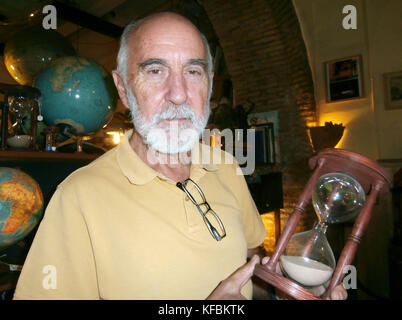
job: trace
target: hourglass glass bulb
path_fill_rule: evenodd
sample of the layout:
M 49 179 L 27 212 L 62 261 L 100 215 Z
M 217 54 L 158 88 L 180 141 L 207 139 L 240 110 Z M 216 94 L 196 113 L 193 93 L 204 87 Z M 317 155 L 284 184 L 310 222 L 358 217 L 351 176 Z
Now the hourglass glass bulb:
M 303 232 L 293 235 L 286 246 L 285 253 L 280 259 L 280 265 L 285 275 L 303 286 L 312 287 L 321 285 L 328 281 L 332 275 L 336 265 L 335 257 L 325 235 L 328 224 L 346 221 L 354 217 L 359 213 L 365 202 L 365 194 L 363 189 L 356 179 L 348 173 L 342 172 L 336 172 L 323 175 L 318 179 L 312 195 L 312 200 L 314 208 L 318 217 L 318 224 L 311 230 Z
M 312 194 L 312 202 L 319 220 L 329 224 L 348 221 L 358 215 L 366 199 L 363 188 L 355 178 L 349 174 L 344 172 L 335 172 L 323 175 L 318 180 Z
M 325 235 L 325 233 L 327 226 L 323 223 L 318 223 L 314 229 L 293 235 L 286 248 L 285 255 L 282 255 L 280 259 L 281 266 L 286 276 L 306 287 L 312 287 L 321 285 L 328 281 L 332 275 L 336 264 L 334 255 Z

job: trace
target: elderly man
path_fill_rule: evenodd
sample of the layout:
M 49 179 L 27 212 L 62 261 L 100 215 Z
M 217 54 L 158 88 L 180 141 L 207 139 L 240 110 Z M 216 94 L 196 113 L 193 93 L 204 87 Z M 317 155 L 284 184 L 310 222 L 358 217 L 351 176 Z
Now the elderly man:
M 255 266 L 261 259 L 255 254 L 267 234 L 242 176 L 238 174 L 236 162 L 224 164 L 207 161 L 210 148 L 197 142 L 207 122 L 212 82 L 212 61 L 207 42 L 194 25 L 180 15 L 162 12 L 127 26 L 122 36 L 117 68 L 113 75 L 122 103 L 131 110 L 135 129 L 126 135 L 121 144 L 87 166 L 76 171 L 60 184 L 49 204 L 24 265 L 16 290 L 14 299 L 237 299 L 252 298 L 251 277 Z

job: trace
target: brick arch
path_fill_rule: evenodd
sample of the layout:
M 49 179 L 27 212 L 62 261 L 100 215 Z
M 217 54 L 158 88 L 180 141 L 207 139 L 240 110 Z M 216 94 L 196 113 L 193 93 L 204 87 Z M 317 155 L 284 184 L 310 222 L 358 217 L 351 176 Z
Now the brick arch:
M 300 29 L 299 23 L 291 0 L 203 0 L 203 5 L 218 37 L 223 50 L 233 85 L 236 104 L 244 104 L 248 98 L 257 104 L 255 112 L 278 110 L 280 123 L 279 134 L 281 158 L 282 162 L 280 166 L 283 172 L 284 198 L 285 208 L 282 215 L 285 221 L 293 207 L 310 174 L 307 163 L 313 152 L 310 145 L 307 133 L 307 126 L 316 122 L 315 104 L 313 83 L 305 46 Z M 311 214 L 304 221 L 304 225 L 310 228 Z

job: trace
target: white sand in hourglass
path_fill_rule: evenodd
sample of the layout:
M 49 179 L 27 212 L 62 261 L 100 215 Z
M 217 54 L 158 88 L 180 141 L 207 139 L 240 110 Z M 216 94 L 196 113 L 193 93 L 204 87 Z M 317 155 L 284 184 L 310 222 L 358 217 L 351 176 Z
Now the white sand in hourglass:
M 323 284 L 330 279 L 334 270 L 330 267 L 320 262 L 303 257 L 295 256 L 288 256 L 282 255 L 280 259 L 283 268 L 287 275 L 294 280 L 301 284 L 305 286 L 311 287 L 318 286 Z

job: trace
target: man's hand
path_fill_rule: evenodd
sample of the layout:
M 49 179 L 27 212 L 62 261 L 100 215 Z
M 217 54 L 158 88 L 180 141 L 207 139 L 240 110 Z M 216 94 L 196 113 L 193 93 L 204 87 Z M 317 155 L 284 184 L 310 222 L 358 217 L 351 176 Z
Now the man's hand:
M 258 255 L 254 255 L 248 262 L 239 268 L 227 278 L 221 282 L 207 298 L 207 300 L 244 300 L 246 299 L 240 292 L 242 288 L 250 279 L 253 275 L 255 266 L 256 264 L 260 263 L 260 258 Z M 345 300 L 347 297 L 347 293 L 342 285 L 339 285 L 333 289 L 330 296 L 331 300 Z M 269 262 L 269 257 L 265 257 L 261 260 L 261 264 L 265 264 Z M 282 294 L 277 295 L 282 299 L 293 299 L 288 296 L 283 294 Z M 279 264 L 277 264 L 277 272 L 281 274 Z
M 249 281 L 253 274 L 254 270 L 256 264 L 260 263 L 260 259 L 258 255 L 254 255 L 251 260 L 239 268 L 227 278 L 221 282 L 207 298 L 207 300 L 247 300 L 240 292 L 241 288 Z
M 340 284 L 331 291 L 330 298 L 332 300 L 346 300 L 348 295 L 346 289 L 342 286 L 344 285 Z M 316 287 L 309 290 L 309 291 L 318 296 L 319 296 L 325 292 L 325 285 L 321 285 L 323 286 Z M 279 299 L 293 299 L 283 293 L 276 292 Z M 269 257 L 265 257 L 261 260 L 261 264 L 265 265 L 269 261 Z M 279 274 L 282 274 L 278 262 L 276 270 Z M 329 280 L 326 285 L 328 286 L 329 284 Z

